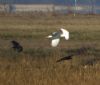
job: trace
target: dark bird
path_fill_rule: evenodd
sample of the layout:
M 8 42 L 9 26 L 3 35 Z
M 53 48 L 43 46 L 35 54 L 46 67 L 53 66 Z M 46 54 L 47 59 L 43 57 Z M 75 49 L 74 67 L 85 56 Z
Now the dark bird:
M 12 47 L 15 51 L 20 52 L 24 51 L 23 50 L 23 48 L 17 41 L 13 40 L 12 42 L 11 40 L 12 46 Z
M 62 58 L 56 61 L 56 62 L 60 62 L 66 60 L 71 60 L 73 55 L 69 55 L 67 56 Z
M 81 47 L 81 48 L 74 50 L 70 50 L 68 51 L 72 53 L 72 54 L 62 58 L 56 61 L 56 62 L 60 62 L 66 60 L 71 60 L 73 56 L 78 55 L 83 55 L 87 54 L 87 52 L 89 48 L 90 47 Z

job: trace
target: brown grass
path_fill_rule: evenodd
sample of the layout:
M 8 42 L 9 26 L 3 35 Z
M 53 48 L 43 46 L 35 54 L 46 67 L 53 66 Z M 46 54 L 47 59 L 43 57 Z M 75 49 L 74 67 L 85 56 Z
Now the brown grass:
M 78 15 L 75 17 L 72 15 L 60 15 L 62 16 L 57 15 L 57 16 L 52 15 L 47 16 L 33 15 L 26 16 L 28 15 L 21 16 L 23 15 L 1 15 L 0 18 L 0 85 L 99 85 L 100 83 L 100 37 L 100 16 L 98 15 Z M 60 30 L 58 29 L 62 27 L 70 31 L 70 40 L 68 41 L 63 40 L 65 39 L 61 39 L 61 41 L 58 47 L 53 49 L 50 45 L 50 41 L 44 38 L 53 31 Z M 68 61 L 65 61 L 58 63 L 55 61 L 65 56 L 76 52 L 76 50 L 82 47 L 90 47 L 86 53 L 81 55 L 75 55 L 72 60 Z M 24 48 L 24 50 L 22 53 L 18 53 L 14 52 L 11 48 L 10 40 L 14 40 L 12 39 L 19 41 Z M 92 63 L 87 63 L 92 61 L 93 65 L 89 65 Z

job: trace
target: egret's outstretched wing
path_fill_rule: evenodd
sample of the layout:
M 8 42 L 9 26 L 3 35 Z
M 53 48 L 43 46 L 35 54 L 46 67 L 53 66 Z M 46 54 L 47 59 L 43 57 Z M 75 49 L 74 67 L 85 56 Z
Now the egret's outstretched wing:
M 51 45 L 52 47 L 56 47 L 58 44 L 60 40 L 59 38 L 55 39 L 52 39 Z
M 66 30 L 62 28 L 61 29 L 62 32 L 61 37 L 65 37 L 66 40 L 70 39 L 69 38 L 69 32 Z

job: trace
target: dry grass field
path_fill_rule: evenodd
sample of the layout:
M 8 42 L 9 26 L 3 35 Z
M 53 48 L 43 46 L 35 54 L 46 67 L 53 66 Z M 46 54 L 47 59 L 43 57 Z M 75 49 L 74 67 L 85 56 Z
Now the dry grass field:
M 8 15 L 4 14 L 6 15 L 0 15 L 0 85 L 100 85 L 100 15 L 76 15 L 75 17 L 72 15 L 51 15 L 45 16 L 41 15 Z M 68 30 L 69 30 L 70 34 L 70 39 L 71 40 L 67 41 L 63 39 L 62 38 L 60 43 L 57 48 L 52 48 L 50 45 L 50 40 L 46 39 L 46 36 L 54 31 L 58 30 L 62 27 Z M 75 54 L 79 48 L 84 48 L 88 47 L 88 48 L 84 54 L 78 55 L 73 56 L 73 59 L 68 61 L 63 61 L 58 63 L 56 62 L 57 60 L 70 54 Z M 24 49 L 23 52 L 19 53 L 15 52 L 11 47 L 11 40 L 17 40 L 22 45 Z

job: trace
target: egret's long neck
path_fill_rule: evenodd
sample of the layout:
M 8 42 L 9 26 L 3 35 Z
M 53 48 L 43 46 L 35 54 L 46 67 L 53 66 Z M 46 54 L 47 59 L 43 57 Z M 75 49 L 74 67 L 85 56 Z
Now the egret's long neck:
M 50 36 L 47 36 L 47 38 L 52 38 L 52 35 L 48 35 Z

